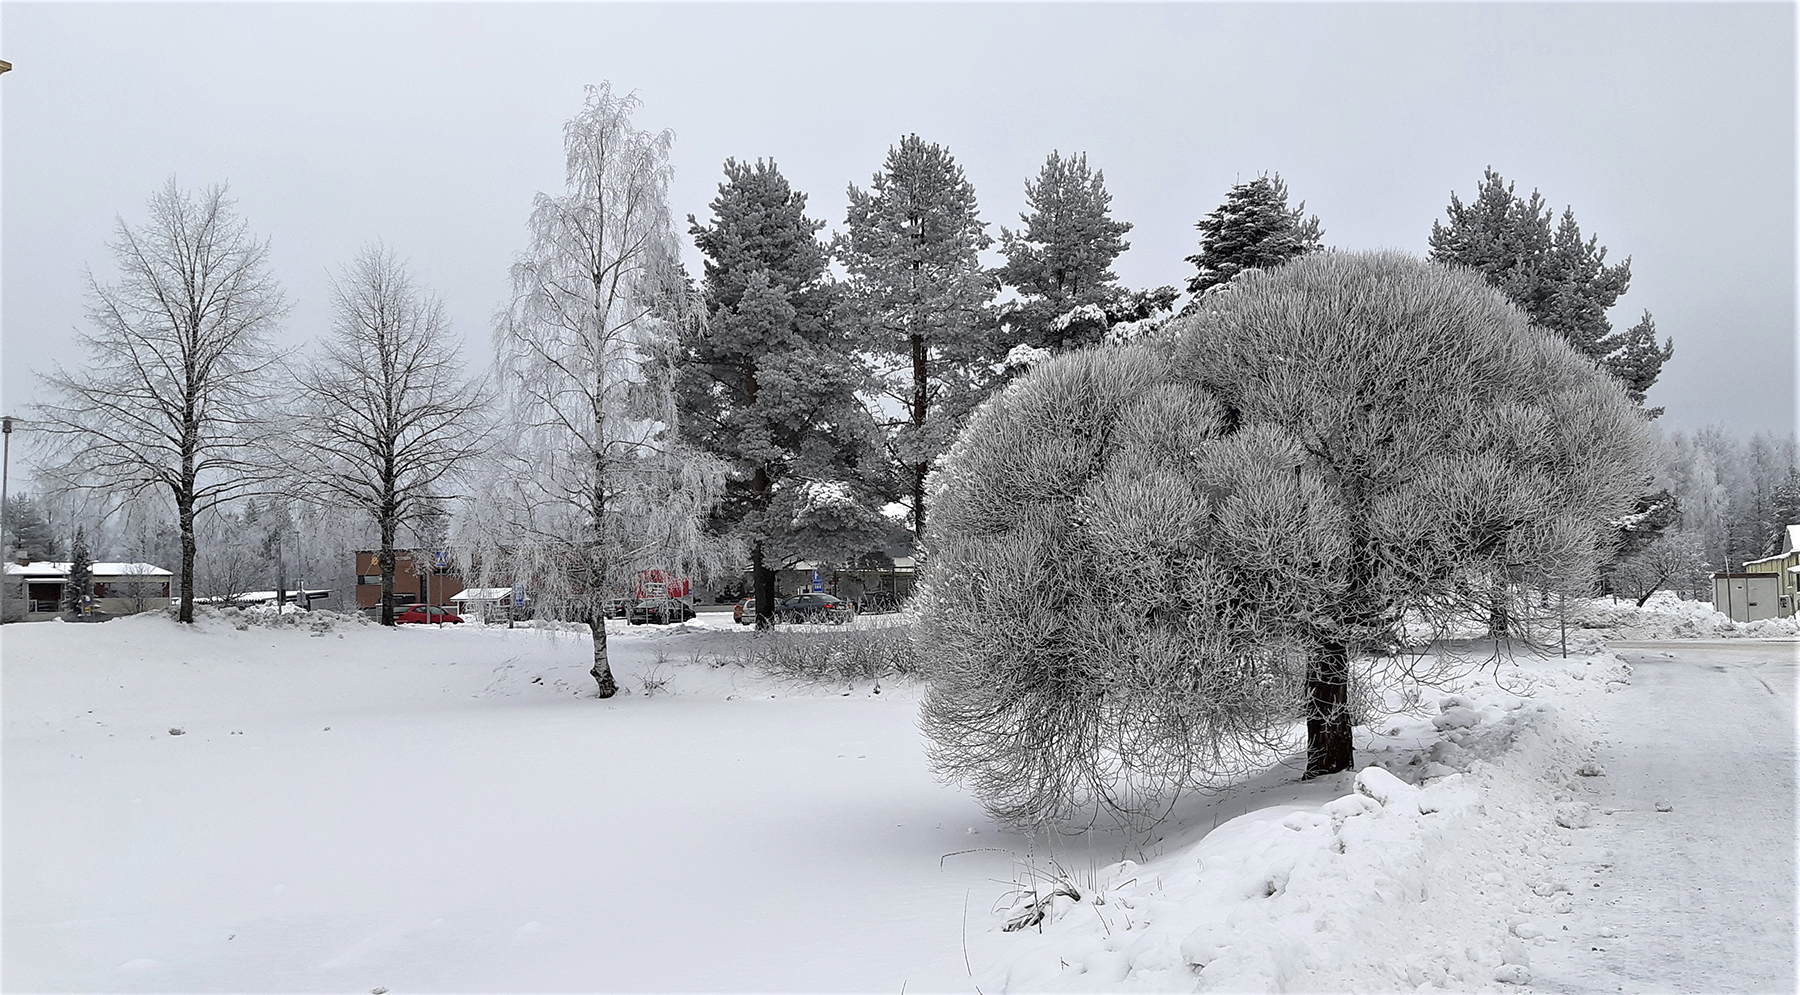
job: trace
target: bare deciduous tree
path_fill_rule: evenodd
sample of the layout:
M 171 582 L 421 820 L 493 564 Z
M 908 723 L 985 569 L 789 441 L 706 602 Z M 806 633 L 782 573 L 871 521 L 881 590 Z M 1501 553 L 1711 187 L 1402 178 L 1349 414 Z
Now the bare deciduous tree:
M 302 434 L 311 477 L 329 502 L 368 512 L 380 533 L 377 561 L 381 577 L 381 624 L 394 625 L 395 542 L 401 526 L 439 508 L 444 481 L 479 457 L 488 442 L 487 409 L 493 395 L 486 382 L 469 382 L 462 376 L 460 349 L 448 336 L 441 300 L 415 287 L 403 264 L 384 246 L 366 246 L 333 282 L 334 334 L 298 376 L 307 413 Z
M 618 691 L 606 651 L 605 601 L 627 591 L 636 571 L 656 567 L 680 573 L 700 573 L 715 564 L 701 521 L 723 489 L 724 469 L 718 462 L 679 447 L 673 398 L 673 322 L 698 318 L 698 305 L 679 267 L 677 242 L 667 202 L 672 134 L 637 131 L 629 121 L 637 98 L 616 96 L 607 85 L 589 88 L 584 107 L 565 127 L 566 191 L 562 196 L 537 195 L 529 222 L 531 244 L 512 269 L 514 298 L 495 330 L 501 392 L 507 408 L 504 454 L 458 527 L 482 576 L 528 587 L 540 613 L 586 623 L 593 635 L 593 677 L 602 698 Z
M 265 375 L 273 361 L 266 337 L 286 310 L 283 294 L 268 268 L 269 243 L 252 237 L 221 184 L 196 193 L 180 190 L 173 179 L 149 200 L 150 221 L 135 230 L 120 219 L 111 248 L 123 275 L 117 284 L 102 284 L 89 273 L 91 332 L 80 337 L 90 356 L 88 367 L 74 374 L 58 368 L 44 379 L 58 399 L 38 408 L 55 443 L 42 472 L 60 486 L 107 490 L 122 498 L 157 489 L 166 491 L 176 508 L 181 547 L 179 620 L 193 621 L 196 514 L 262 488 L 280 472 L 270 455 Z

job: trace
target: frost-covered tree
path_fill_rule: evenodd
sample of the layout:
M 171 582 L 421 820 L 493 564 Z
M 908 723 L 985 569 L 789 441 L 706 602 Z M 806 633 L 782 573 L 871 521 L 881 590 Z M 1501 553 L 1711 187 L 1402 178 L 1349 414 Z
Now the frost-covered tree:
M 77 526 L 71 545 L 71 558 L 69 564 L 68 578 L 64 585 L 61 608 L 64 614 L 72 616 L 80 612 L 93 589 L 92 560 L 87 540 L 85 526 Z
M 921 650 L 931 682 L 922 716 L 940 772 L 966 780 L 999 818 L 1031 826 L 1091 806 L 1142 816 L 1171 790 L 1230 777 L 1274 758 L 1295 718 L 1307 719 L 1307 775 L 1329 774 L 1352 765 L 1352 659 L 1397 652 L 1408 622 L 1450 623 L 1485 612 L 1492 570 L 1513 568 L 1549 590 L 1585 591 L 1645 464 L 1643 422 L 1617 385 L 1559 340 L 1545 334 L 1474 276 L 1395 253 L 1329 253 L 1252 274 L 1149 346 L 1070 353 L 1032 369 L 982 408 L 944 462 L 920 604 Z
M 39 407 L 45 430 L 61 444 L 42 472 L 58 485 L 105 491 L 124 498 L 161 489 L 173 503 L 181 539 L 179 621 L 192 622 L 197 514 L 266 487 L 285 470 L 271 454 L 271 397 L 266 375 L 273 360 L 266 340 L 285 310 L 284 297 L 268 267 L 269 243 L 253 238 L 221 185 L 196 193 L 179 190 L 173 179 L 150 200 L 150 221 L 136 229 L 119 220 L 111 248 L 123 276 L 117 284 L 103 284 L 89 274 L 91 332 L 80 337 L 89 354 L 89 366 L 73 374 L 59 367 L 44 380 L 57 399 Z
M 1290 458 L 1269 461 L 1260 451 L 1267 438 L 1230 439 L 1229 412 L 1210 393 L 1172 379 L 1166 360 L 1142 347 L 1078 350 L 1037 365 L 982 407 L 946 458 L 938 477 L 924 578 L 915 599 L 921 627 L 915 644 L 930 682 L 921 717 L 938 773 L 965 781 L 994 816 L 1027 828 L 1083 812 L 1143 819 L 1181 788 L 1228 779 L 1279 755 L 1300 712 L 1300 667 L 1280 638 L 1285 618 L 1306 604 L 1305 555 L 1272 558 L 1285 572 L 1241 576 L 1230 553 L 1240 541 L 1262 539 L 1236 533 L 1243 509 L 1220 507 L 1194 466 L 1204 460 L 1214 476 L 1264 476 L 1275 500 L 1295 489 Z M 1290 553 L 1304 534 L 1291 531 L 1269 537 Z
M 1524 311 L 1533 323 L 1557 333 L 1624 383 L 1632 398 L 1640 404 L 1672 353 L 1672 340 L 1657 346 L 1654 322 L 1649 313 L 1624 334 L 1614 333 L 1606 313 L 1630 285 L 1630 260 L 1608 265 L 1607 252 L 1594 235 L 1585 239 L 1570 207 L 1565 209 L 1559 221 L 1536 189 L 1527 199 L 1517 196 L 1514 186 L 1489 166 L 1473 200 L 1466 204 L 1452 191 L 1445 222 L 1434 221 L 1429 241 L 1432 260 L 1474 269 Z M 1663 409 L 1655 408 L 1646 413 L 1653 418 Z
M 1526 316 L 1467 270 L 1432 265 L 1397 252 L 1320 254 L 1245 278 L 1231 294 L 1218 296 L 1165 341 L 1177 376 L 1215 393 L 1238 425 L 1274 433 L 1300 454 L 1293 472 L 1320 481 L 1321 494 L 1303 501 L 1298 521 L 1313 529 L 1322 516 L 1331 523 L 1330 555 L 1308 565 L 1314 599 L 1294 631 L 1308 653 L 1308 775 L 1344 770 L 1353 762 L 1347 678 L 1351 656 L 1396 649 L 1408 613 L 1431 618 L 1489 614 L 1496 574 L 1549 589 L 1586 593 L 1614 540 L 1614 522 L 1626 515 L 1651 466 L 1644 421 L 1621 388 L 1561 338 L 1529 327 Z
M 792 189 L 773 162 L 741 163 L 727 159 L 709 225 L 690 218 L 690 231 L 705 258 L 703 286 L 708 320 L 682 325 L 678 386 L 682 436 L 731 467 L 724 497 L 713 517 L 713 526 L 742 540 L 749 548 L 759 630 L 773 625 L 776 570 L 802 560 L 840 561 L 885 543 L 888 528 L 879 511 L 885 474 L 873 423 L 855 395 L 866 374 L 837 318 L 838 295 L 827 275 L 828 252 L 815 236 L 824 224 L 805 216 L 806 194 Z
M 1200 252 L 1185 259 L 1196 266 L 1197 271 L 1187 284 L 1196 301 L 1245 271 L 1271 268 L 1322 248 L 1322 230 L 1318 216 L 1306 216 L 1304 200 L 1290 209 L 1286 185 L 1278 174 L 1266 174 L 1231 187 L 1224 203 L 1195 224 L 1200 233 Z
M 61 552 L 61 544 L 44 515 L 38 499 L 27 495 L 15 495 L 7 497 L 4 512 L 5 553 L 8 560 L 22 556 L 34 561 L 48 561 L 57 559 Z
M 636 571 L 653 568 L 696 574 L 717 563 L 702 526 L 724 483 L 718 462 L 684 449 L 676 436 L 672 359 L 678 322 L 695 319 L 667 201 L 673 133 L 639 131 L 629 120 L 640 103 L 603 85 L 589 88 L 583 109 L 565 125 L 566 189 L 562 195 L 538 194 L 529 220 L 530 244 L 512 267 L 513 301 L 499 317 L 495 336 L 505 435 L 484 487 L 470 501 L 459 530 L 471 570 L 529 591 L 541 613 L 586 623 L 592 635 L 594 678 L 601 698 L 617 693 L 603 625 L 605 600 L 628 592 Z
M 1169 308 L 1179 292 L 1173 287 L 1134 293 L 1120 286 L 1110 266 L 1130 246 L 1123 237 L 1133 226 L 1112 219 L 1103 173 L 1089 168 L 1085 153 L 1065 160 L 1053 150 L 1035 181 L 1026 181 L 1027 211 L 1019 215 L 1025 226 L 1017 232 L 1002 227 L 1001 250 L 1007 261 L 996 273 L 1002 284 L 1017 290 L 1018 299 L 1003 306 L 1000 317 L 1001 345 L 1010 349 L 1022 345 L 1055 353 L 1100 342 L 1114 325 L 1145 320 Z
M 449 334 L 441 300 L 415 285 L 402 262 L 383 245 L 367 246 L 333 281 L 331 297 L 334 313 L 332 334 L 297 378 L 307 411 L 301 436 L 307 458 L 306 473 L 328 503 L 370 515 L 380 536 L 376 560 L 381 576 L 381 625 L 394 625 L 395 540 L 402 526 L 441 506 L 446 480 L 475 461 L 487 443 L 491 394 L 485 382 L 471 382 L 463 375 L 460 348 Z
M 1607 582 L 1614 594 L 1634 599 L 1640 608 L 1659 590 L 1694 591 L 1704 585 L 1706 555 L 1702 540 L 1697 533 L 1682 531 L 1666 531 L 1641 548 L 1609 564 Z
M 992 244 L 979 217 L 974 188 L 947 149 L 909 134 L 892 148 L 868 192 L 851 185 L 846 230 L 833 246 L 846 271 L 847 317 L 859 349 L 874 362 L 871 388 L 880 418 L 888 432 L 888 450 L 910 512 L 915 540 L 923 540 L 927 521 L 926 479 L 971 410 L 991 386 L 997 354 L 989 304 L 996 290 L 994 278 L 982 267 L 977 253 Z

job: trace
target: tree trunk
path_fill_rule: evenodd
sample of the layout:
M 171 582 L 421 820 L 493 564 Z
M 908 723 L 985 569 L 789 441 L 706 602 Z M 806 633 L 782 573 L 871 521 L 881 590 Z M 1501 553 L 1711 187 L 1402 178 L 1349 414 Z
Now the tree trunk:
M 196 549 L 194 504 L 191 493 L 187 495 L 177 495 L 177 505 L 181 552 L 180 577 L 181 592 L 177 621 L 191 624 L 194 620 L 194 584 Z
M 923 335 L 914 333 L 910 338 L 914 386 L 911 415 L 916 434 L 915 444 L 923 445 L 924 427 L 927 421 L 929 400 L 928 354 Z M 913 504 L 916 547 L 923 550 L 926 521 L 925 479 L 929 469 L 929 461 L 921 461 L 913 465 Z
M 611 670 L 609 660 L 604 615 L 594 615 L 589 618 L 588 622 L 592 636 L 594 662 L 589 674 L 597 681 L 597 697 L 604 699 L 614 696 L 617 692 L 617 685 Z
M 1489 635 L 1497 640 L 1506 639 L 1510 635 L 1511 617 L 1509 606 L 1509 597 L 1510 593 L 1504 568 L 1498 568 L 1496 575 L 1490 580 L 1489 605 Z
M 1340 642 L 1318 641 L 1309 648 L 1307 676 L 1308 708 L 1308 739 L 1305 778 L 1313 778 L 1349 769 L 1354 766 L 1353 729 L 1348 697 L 1348 648 Z
M 752 568 L 752 589 L 755 600 L 755 614 L 754 627 L 758 632 L 772 629 L 775 623 L 775 573 L 764 560 L 764 541 L 759 538 L 754 543 L 751 550 Z M 752 482 L 754 508 L 766 519 L 766 513 L 772 502 L 772 481 L 765 465 L 758 465 L 754 472 Z M 750 382 L 753 399 L 757 385 L 753 376 Z
M 775 572 L 764 561 L 763 543 L 759 540 L 753 545 L 751 554 L 755 613 L 754 626 L 757 631 L 764 631 L 774 628 Z
M 397 526 L 392 518 L 384 518 L 380 523 L 380 548 L 377 554 L 377 564 L 381 574 L 380 624 L 391 627 L 395 625 L 394 596 L 396 557 L 394 548 Z

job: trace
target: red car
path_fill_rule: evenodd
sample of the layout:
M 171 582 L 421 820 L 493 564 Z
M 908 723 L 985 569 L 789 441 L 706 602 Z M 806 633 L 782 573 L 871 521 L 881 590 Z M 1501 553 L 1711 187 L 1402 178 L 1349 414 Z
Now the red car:
M 436 624 L 449 623 L 458 624 L 463 621 L 458 614 L 450 610 L 435 606 L 413 606 L 405 611 L 396 613 L 395 624 Z

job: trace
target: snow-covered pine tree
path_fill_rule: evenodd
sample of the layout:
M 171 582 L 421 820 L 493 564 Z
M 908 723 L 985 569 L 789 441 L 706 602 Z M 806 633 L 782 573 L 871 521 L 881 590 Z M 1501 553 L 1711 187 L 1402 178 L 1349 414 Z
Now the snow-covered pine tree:
M 1764 548 L 1765 556 L 1780 553 L 1784 545 L 1788 527 L 1800 524 L 1800 468 L 1790 465 L 1785 479 L 1773 490 L 1772 505 L 1773 519 Z
M 1434 221 L 1429 239 L 1431 260 L 1474 268 L 1526 313 L 1531 322 L 1556 333 L 1621 380 L 1639 406 L 1673 352 L 1670 339 L 1658 348 L 1650 313 L 1624 334 L 1615 334 L 1606 313 L 1629 288 L 1631 259 L 1608 265 L 1607 252 L 1594 235 L 1584 238 L 1570 207 L 1558 221 L 1538 190 L 1525 199 L 1492 166 L 1487 168 L 1474 200 L 1466 205 L 1453 190 L 1445 222 Z M 1662 408 L 1647 410 L 1647 417 L 1656 417 Z
M 718 546 L 704 534 L 703 522 L 723 486 L 724 467 L 679 442 L 674 397 L 675 325 L 699 317 L 679 261 L 679 246 L 668 208 L 672 132 L 646 132 L 631 126 L 636 95 L 616 96 L 607 84 L 588 88 L 583 109 L 565 125 L 566 193 L 536 196 L 529 221 L 530 243 L 512 268 L 513 300 L 497 321 L 498 386 L 506 409 L 502 453 L 456 527 L 465 568 L 488 580 L 528 590 L 541 614 L 585 623 L 592 635 L 594 677 L 600 698 L 616 694 L 604 627 L 606 600 L 628 593 L 638 571 L 655 568 L 681 575 L 705 574 L 718 566 Z
M 827 249 L 815 236 L 825 223 L 805 216 L 806 195 L 792 188 L 773 162 L 742 163 L 727 159 L 709 225 L 688 217 L 696 244 L 705 257 L 703 286 L 709 319 L 683 326 L 677 384 L 683 438 L 730 466 L 724 498 L 712 518 L 714 527 L 739 538 L 749 546 L 759 629 L 774 624 L 775 570 L 801 560 L 839 561 L 884 544 L 890 531 L 879 511 L 886 478 L 873 422 L 855 395 L 866 375 L 837 319 L 837 288 L 827 279 Z M 833 514 L 819 515 L 822 494 L 839 499 Z
M 947 149 L 913 134 L 891 148 L 869 191 L 850 185 L 846 232 L 835 240 L 834 251 L 847 270 L 847 316 L 860 351 L 875 361 L 869 388 L 887 434 L 888 452 L 910 510 L 915 543 L 924 540 L 927 514 L 926 478 L 975 405 L 995 382 L 998 353 L 990 304 L 996 290 L 996 279 L 982 267 L 977 254 L 992 243 L 979 218 L 975 190 Z
M 38 498 L 27 495 L 17 495 L 6 498 L 3 524 L 6 549 L 1 550 L 9 560 L 16 556 L 23 556 L 33 561 L 55 560 L 61 551 L 61 546 L 43 512 Z
M 1196 266 L 1198 272 L 1188 281 L 1188 291 L 1198 299 L 1246 270 L 1273 268 L 1291 259 L 1321 249 L 1323 232 L 1318 217 L 1304 215 L 1305 202 L 1289 208 L 1286 184 L 1278 174 L 1262 174 L 1253 180 L 1233 185 L 1224 203 L 1195 224 L 1200 234 L 1200 252 L 1185 259 Z
M 1625 332 L 1617 349 L 1604 360 L 1603 366 L 1622 382 L 1634 402 L 1642 406 L 1648 389 L 1657 381 L 1663 364 L 1672 357 L 1672 340 L 1667 340 L 1659 347 L 1656 341 L 1656 331 L 1652 315 L 1646 310 L 1640 321 Z M 1646 417 L 1654 419 L 1665 410 L 1659 406 L 1645 410 Z
M 1001 345 L 1009 349 L 1022 345 L 1055 353 L 1101 342 L 1114 324 L 1143 320 L 1167 309 L 1179 292 L 1173 287 L 1135 294 L 1120 287 L 1110 265 L 1130 246 L 1123 237 L 1133 226 L 1110 217 L 1111 194 L 1105 189 L 1103 172 L 1089 168 L 1085 153 L 1066 159 L 1053 150 L 1035 181 L 1026 181 L 1028 211 L 1019 216 L 1026 226 L 1017 232 L 1002 227 L 1001 250 L 1008 261 L 996 272 L 1002 284 L 1018 291 L 1019 299 L 1003 307 L 1000 319 Z
M 67 581 L 63 587 L 62 610 L 67 616 L 80 613 L 86 598 L 93 592 L 92 562 L 84 526 L 77 526 L 71 546 L 71 557 Z

